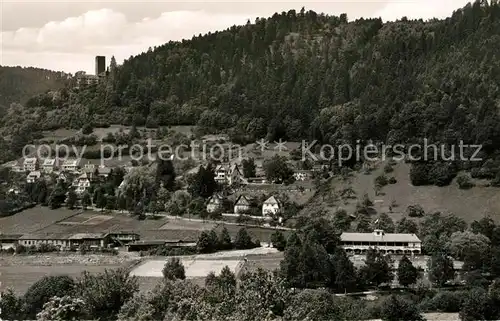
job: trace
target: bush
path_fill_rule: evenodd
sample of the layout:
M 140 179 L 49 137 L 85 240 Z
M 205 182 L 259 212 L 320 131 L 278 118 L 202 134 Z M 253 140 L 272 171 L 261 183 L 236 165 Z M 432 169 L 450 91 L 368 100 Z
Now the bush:
M 423 310 L 437 312 L 435 311 L 450 313 L 458 313 L 460 310 L 464 301 L 465 295 L 466 297 L 466 292 L 462 291 L 441 291 L 421 305 Z
M 391 164 L 389 163 L 385 165 L 384 170 L 385 173 L 390 173 L 394 171 L 394 170 Z
M 185 269 L 179 258 L 172 258 L 167 261 L 162 271 L 164 278 L 170 280 L 180 279 L 182 280 L 186 278 L 185 271 Z
M 406 210 L 406 214 L 410 217 L 422 217 L 426 214 L 425 213 L 423 209 L 420 205 L 416 204 L 417 205 L 412 205 L 408 206 Z
M 456 181 L 460 189 L 468 189 L 473 187 L 474 185 L 470 178 L 467 174 L 463 173 L 459 175 L 458 176 Z
M 395 184 L 397 183 L 397 179 L 394 177 L 390 177 L 388 181 L 389 184 Z
M 387 185 L 388 183 L 387 177 L 385 175 L 381 175 L 375 178 L 375 185 L 381 186 L 382 187 Z

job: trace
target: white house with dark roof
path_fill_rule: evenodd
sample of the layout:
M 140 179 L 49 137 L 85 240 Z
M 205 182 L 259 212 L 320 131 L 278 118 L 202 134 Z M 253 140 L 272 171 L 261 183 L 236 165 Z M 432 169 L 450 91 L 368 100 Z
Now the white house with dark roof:
M 215 178 L 216 182 L 221 183 L 228 183 L 226 184 L 231 185 L 233 184 L 241 181 L 242 175 L 241 171 L 239 169 L 238 165 L 234 164 L 228 165 L 230 164 L 221 164 L 216 166 L 214 173 L 215 173 Z
M 47 158 L 43 160 L 42 167 L 43 172 L 48 174 L 54 172 L 56 168 L 56 159 L 52 158 Z
M 39 171 L 31 171 L 28 175 L 26 179 L 26 182 L 29 183 L 34 183 L 38 180 L 39 180 L 41 176 L 41 172 Z
M 240 195 L 236 201 L 234 205 L 234 213 L 236 213 L 236 214 L 248 212 L 251 208 L 251 203 L 250 199 L 243 195 Z
M 282 206 L 281 202 L 274 196 L 270 196 L 266 201 L 264 201 L 262 208 L 262 215 L 265 216 L 269 216 L 277 214 L 282 207 Z
M 28 158 L 24 158 L 23 165 L 23 169 L 28 172 L 35 171 L 38 169 L 38 164 L 39 166 L 38 159 L 35 157 L 26 157 Z
M 62 166 L 62 170 L 68 172 L 76 172 L 78 168 L 79 162 L 79 161 L 80 160 L 72 158 L 74 159 L 67 159 L 63 162 Z
M 211 196 L 209 200 L 206 208 L 207 212 L 212 213 L 223 208 L 223 204 L 224 200 L 222 196 L 216 194 L 216 195 Z
M 85 192 L 86 189 L 90 187 L 91 182 L 89 177 L 87 173 L 84 172 L 84 173 L 79 176 L 73 183 L 74 188 L 75 186 L 75 191 L 77 194 L 81 194 Z
M 380 251 L 381 253 L 394 254 L 408 254 L 417 255 L 421 254 L 421 241 L 415 234 L 395 233 L 386 233 L 382 230 L 374 230 L 374 233 L 355 233 L 345 232 L 341 234 L 341 244 L 347 253 L 360 254 L 366 253 L 370 249 L 374 249 Z

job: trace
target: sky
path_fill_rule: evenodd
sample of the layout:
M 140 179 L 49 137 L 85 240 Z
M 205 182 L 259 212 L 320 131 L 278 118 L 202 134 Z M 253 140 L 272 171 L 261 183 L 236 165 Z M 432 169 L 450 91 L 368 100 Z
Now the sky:
M 245 24 L 248 19 L 254 21 L 256 17 L 270 17 L 273 13 L 294 9 L 298 11 L 303 7 L 308 10 L 335 15 L 346 13 L 350 21 L 359 18 L 381 17 L 385 21 L 392 21 L 402 17 L 427 19 L 449 17 L 453 11 L 466 5 L 467 0 L 394 0 L 390 1 L 374 0 L 335 1 L 331 0 L 315 1 L 255 0 L 250 2 L 240 1 L 217 1 L 209 0 L 198 2 L 188 0 L 180 1 L 153 0 L 135 1 L 125 1 L 29 0 L 0 0 L 0 65 L 17 66 L 30 66 L 72 73 L 82 70 L 93 75 L 95 56 L 100 55 L 106 56 L 106 64 L 109 65 L 110 56 L 114 56 L 119 64 L 125 59 L 171 40 L 189 39 L 194 35 L 225 29 L 233 25 Z

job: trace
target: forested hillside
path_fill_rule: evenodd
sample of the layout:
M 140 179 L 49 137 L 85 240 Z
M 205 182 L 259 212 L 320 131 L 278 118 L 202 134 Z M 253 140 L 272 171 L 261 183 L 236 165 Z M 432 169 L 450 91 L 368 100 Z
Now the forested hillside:
M 56 90 L 62 88 L 67 78 L 67 74 L 61 72 L 57 72 L 44 69 L 28 67 L 30 68 L 14 67 L 0 66 L 0 107 L 6 108 L 12 103 L 26 103 L 28 99 L 35 95 L 44 93 L 48 90 Z
M 241 26 L 234 26 L 224 31 L 197 36 L 181 42 L 171 42 L 129 59 L 118 67 L 113 60 L 107 82 L 75 91 L 65 91 L 59 101 L 38 99 L 38 105 L 11 113 L 4 120 L 4 124 L 20 124 L 30 119 L 42 127 L 80 127 L 87 122 L 133 124 L 154 127 L 167 125 L 196 124 L 205 132 L 227 130 L 235 141 L 249 142 L 267 135 L 271 139 L 283 138 L 289 140 L 307 138 L 332 143 L 372 139 L 391 143 L 415 141 L 424 137 L 448 143 L 464 142 L 484 144 L 487 153 L 500 149 L 499 85 L 500 81 L 500 5 L 495 1 L 488 2 L 483 0 L 457 10 L 446 20 L 406 20 L 384 23 L 379 19 L 365 19 L 349 22 L 345 15 L 335 17 L 304 10 L 284 12 Z

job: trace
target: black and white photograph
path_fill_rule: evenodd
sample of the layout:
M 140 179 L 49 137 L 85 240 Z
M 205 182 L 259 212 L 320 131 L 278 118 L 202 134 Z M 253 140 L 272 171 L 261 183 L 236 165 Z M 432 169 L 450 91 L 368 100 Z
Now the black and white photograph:
M 500 0 L 252 0 L 143 0 L 0 0 L 0 321 L 455 321 L 500 320 Z

